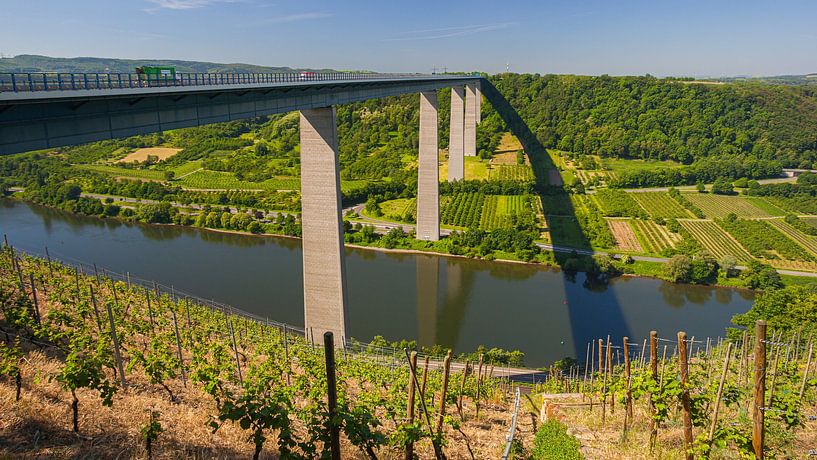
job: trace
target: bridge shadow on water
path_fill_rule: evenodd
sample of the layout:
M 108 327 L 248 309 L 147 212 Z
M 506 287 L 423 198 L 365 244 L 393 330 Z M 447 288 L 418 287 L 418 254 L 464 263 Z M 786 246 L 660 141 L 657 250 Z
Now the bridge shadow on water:
M 621 304 L 606 280 L 571 270 L 577 262 L 577 252 L 554 252 L 557 264 L 561 267 L 563 292 L 546 292 L 547 299 L 542 302 L 543 310 L 532 314 L 555 318 L 551 323 L 560 323 L 557 330 L 552 329 L 538 338 L 541 347 L 565 350 L 565 357 L 574 356 L 580 363 L 584 362 L 589 341 L 611 336 L 611 345 L 619 346 L 624 335 L 633 338 Z M 591 242 L 578 223 L 579 217 L 571 202 L 570 196 L 564 189 L 558 169 L 547 151 L 513 106 L 490 81 L 482 79 L 482 91 L 490 104 L 521 143 L 531 163 L 534 173 L 537 192 L 542 200 L 552 245 L 556 247 L 577 247 L 584 250 L 591 250 Z M 559 203 L 560 215 L 549 214 L 548 203 Z M 558 300 L 562 300 L 561 311 L 557 310 Z M 555 320 L 560 317 L 564 318 L 564 322 Z M 607 295 L 595 295 L 601 291 Z

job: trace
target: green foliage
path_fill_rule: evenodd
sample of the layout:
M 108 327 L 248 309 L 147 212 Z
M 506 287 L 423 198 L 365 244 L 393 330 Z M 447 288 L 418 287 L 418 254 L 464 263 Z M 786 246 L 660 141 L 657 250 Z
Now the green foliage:
M 581 444 L 576 438 L 567 434 L 565 426 L 555 420 L 549 420 L 542 425 L 537 432 L 534 439 L 534 445 L 531 452 L 531 457 L 536 460 L 578 460 L 583 458 L 579 451 Z
M 766 222 L 759 220 L 747 220 L 736 218 L 717 220 L 718 225 L 735 237 L 753 256 L 768 259 L 784 258 L 789 260 L 808 261 L 813 261 L 814 257 L 792 240 Z

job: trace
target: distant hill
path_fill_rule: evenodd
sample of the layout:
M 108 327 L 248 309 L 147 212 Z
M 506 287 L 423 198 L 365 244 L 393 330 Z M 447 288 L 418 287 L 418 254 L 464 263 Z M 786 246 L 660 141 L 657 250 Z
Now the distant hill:
M 743 76 L 735 77 L 725 77 L 717 79 L 718 81 L 729 82 L 750 82 L 770 84 L 789 85 L 817 85 L 817 73 L 811 73 L 813 74 L 799 75 L 787 75 L 760 77 L 747 77 Z
M 226 64 L 196 61 L 146 59 L 140 60 L 89 57 L 59 58 L 35 55 L 19 55 L 11 58 L 0 58 L 0 72 L 52 72 L 75 73 L 133 73 L 137 66 L 150 65 L 159 65 L 174 66 L 177 71 L 185 73 L 276 73 L 297 72 L 302 70 L 319 71 L 334 71 L 330 69 L 298 69 L 287 67 L 270 67 L 239 63 Z

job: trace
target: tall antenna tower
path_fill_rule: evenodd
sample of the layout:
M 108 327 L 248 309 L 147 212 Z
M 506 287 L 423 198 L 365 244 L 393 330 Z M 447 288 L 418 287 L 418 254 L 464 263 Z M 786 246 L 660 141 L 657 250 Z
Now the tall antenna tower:
M 510 72 L 510 67 L 509 62 L 506 62 L 506 72 L 510 73 L 508 72 Z

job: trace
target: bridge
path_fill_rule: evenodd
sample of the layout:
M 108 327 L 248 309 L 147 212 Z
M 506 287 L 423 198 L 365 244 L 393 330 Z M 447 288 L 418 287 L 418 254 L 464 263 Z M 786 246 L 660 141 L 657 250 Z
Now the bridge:
M 66 74 L 60 73 L 0 74 L 0 155 L 78 144 L 300 110 L 301 181 L 305 332 L 319 342 L 327 330 L 342 339 L 348 337 L 347 297 L 335 105 L 417 92 L 420 107 L 416 238 L 436 242 L 440 237 L 439 212 L 438 125 L 437 90 L 451 87 L 451 101 L 448 181 L 464 179 L 464 156 L 476 156 L 476 126 L 479 121 L 482 77 L 478 75 L 383 74 L 335 72 L 311 74 L 183 74 L 173 78 L 146 79 L 137 74 Z

